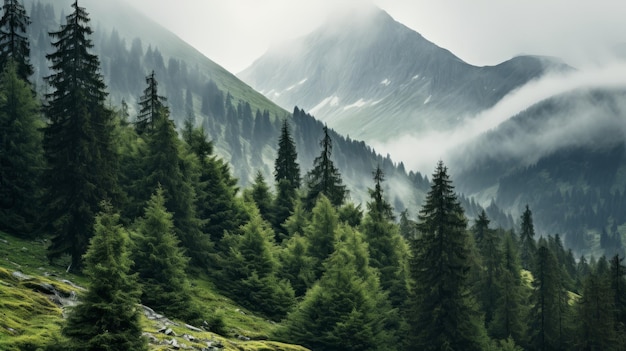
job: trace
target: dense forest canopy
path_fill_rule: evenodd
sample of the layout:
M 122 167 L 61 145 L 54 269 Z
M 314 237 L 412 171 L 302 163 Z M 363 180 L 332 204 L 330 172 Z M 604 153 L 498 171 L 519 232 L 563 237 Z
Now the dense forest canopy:
M 194 116 L 193 96 L 161 93 L 158 79 L 180 79 L 187 67 L 162 75 L 163 64 L 157 49 L 148 48 L 154 71 L 127 85 L 139 99 L 135 110 L 107 103 L 108 88 L 94 47 L 88 11 L 75 0 L 59 29 L 50 32 L 44 95 L 32 83 L 26 31 L 31 18 L 18 1 L 6 0 L 0 25 L 0 182 L 1 186 L 0 230 L 18 238 L 49 238 L 48 261 L 84 275 L 89 284 L 76 307 L 70 308 L 59 332 L 36 346 L 51 350 L 142 350 L 148 347 L 142 331 L 138 302 L 161 313 L 230 337 L 228 329 L 197 301 L 191 279 L 206 279 L 214 289 L 256 314 L 279 323 L 266 338 L 326 350 L 618 350 L 626 348 L 626 272 L 621 251 L 605 257 L 576 257 L 557 235 L 536 235 L 532 210 L 528 205 L 517 223 L 496 209 L 483 209 L 456 192 L 446 164 L 438 162 L 430 181 L 415 172 L 409 175 L 359 142 L 343 139 L 296 106 L 290 118 L 272 118 L 268 111 L 253 111 L 249 103 L 222 92 L 211 82 L 204 85 L 203 120 Z M 370 173 L 364 206 L 351 200 L 344 179 L 346 173 L 357 174 L 361 170 L 340 168 L 343 159 L 365 151 L 379 163 L 358 165 Z M 388 179 L 393 172 L 403 174 L 426 193 L 419 208 L 397 208 Z M 216 155 L 212 138 L 229 140 L 231 163 Z M 258 169 L 250 185 L 235 178 L 248 171 L 238 160 Z M 251 146 L 274 143 L 276 152 L 268 159 Z M 179 108 L 187 108 L 187 120 L 179 127 L 171 115 Z M 274 178 L 264 176 L 263 168 L 273 169 Z M 133 44 L 134 49 L 140 58 L 141 44 Z M 299 171 L 309 161 L 306 174 Z M 337 153 L 337 138 L 343 150 Z

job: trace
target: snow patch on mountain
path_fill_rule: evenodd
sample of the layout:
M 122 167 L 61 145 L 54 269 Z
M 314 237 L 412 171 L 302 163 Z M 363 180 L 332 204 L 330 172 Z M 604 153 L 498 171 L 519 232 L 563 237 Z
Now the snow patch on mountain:
M 309 78 L 305 78 L 303 79 L 297 83 L 292 85 L 288 87 L 285 91 L 290 91 L 299 86 L 305 83 L 308 79 Z
M 326 106 L 335 107 L 339 105 L 340 98 L 336 95 L 332 95 L 332 96 L 327 97 L 324 99 L 310 110 L 310 113 L 314 114 Z
M 362 98 L 359 99 L 359 100 L 351 104 L 344 107 L 344 108 L 342 109 L 347 110 L 351 108 L 359 108 L 364 106 L 370 104 L 370 102 L 369 100 L 367 101 Z

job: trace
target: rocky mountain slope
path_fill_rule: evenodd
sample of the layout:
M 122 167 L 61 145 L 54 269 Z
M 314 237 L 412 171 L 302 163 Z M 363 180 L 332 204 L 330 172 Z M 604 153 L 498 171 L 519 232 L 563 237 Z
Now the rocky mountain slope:
M 397 22 L 385 12 L 373 6 L 356 11 L 336 15 L 310 34 L 272 49 L 237 76 L 281 106 L 288 107 L 296 103 L 308 110 L 340 132 L 368 142 L 384 142 L 405 134 L 418 135 L 431 130 L 445 130 L 480 111 L 492 106 L 509 92 L 552 69 L 565 69 L 566 66 L 553 59 L 533 56 L 519 56 L 495 66 L 477 67 L 466 63 L 447 50 L 437 46 L 418 33 Z

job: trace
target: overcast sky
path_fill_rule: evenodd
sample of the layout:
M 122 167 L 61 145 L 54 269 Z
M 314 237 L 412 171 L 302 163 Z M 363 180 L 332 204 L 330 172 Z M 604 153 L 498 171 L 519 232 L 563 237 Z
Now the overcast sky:
M 619 43 L 626 43 L 626 1 L 620 0 L 384 0 L 372 0 L 375 4 L 386 11 L 398 21 L 417 31 L 434 43 L 451 51 L 465 61 L 477 65 L 489 65 L 496 64 L 519 54 L 536 54 L 558 56 L 570 63 L 578 66 L 589 61 L 606 58 L 607 48 Z M 168 28 L 216 62 L 234 73 L 243 70 L 272 45 L 306 34 L 321 24 L 327 16 L 338 8 L 362 4 L 367 0 L 180 0 L 126 0 L 131 4 Z

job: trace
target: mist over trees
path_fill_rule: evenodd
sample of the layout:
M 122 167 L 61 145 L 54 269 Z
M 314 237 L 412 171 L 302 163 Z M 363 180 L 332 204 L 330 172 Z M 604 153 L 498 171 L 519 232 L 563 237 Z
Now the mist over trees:
M 269 338 L 323 350 L 618 350 L 626 348 L 626 271 L 621 254 L 576 259 L 573 251 L 565 246 L 559 235 L 537 235 L 533 219 L 537 214 L 528 205 L 514 228 L 497 225 L 491 213 L 508 223 L 514 222 L 495 207 L 484 209 L 457 193 L 445 163 L 439 161 L 430 179 L 403 170 L 362 143 L 341 137 L 296 106 L 292 115 L 272 116 L 268 110 L 253 110 L 251 103 L 222 92 L 213 81 L 167 95 L 159 91 L 159 79 L 180 85 L 189 69 L 177 60 L 163 58 L 157 48 L 148 47 L 145 56 L 155 70 L 126 87 L 136 89 L 128 96 L 139 96 L 134 110 L 109 104 L 99 56 L 94 51 L 89 13 L 75 1 L 59 30 L 51 32 L 46 94 L 38 95 L 28 73 L 29 57 L 12 54 L 0 66 L 0 167 L 0 229 L 14 236 L 49 238 L 48 259 L 84 275 L 89 284 L 78 305 L 70 310 L 61 330 L 62 343 L 47 349 L 82 349 L 143 350 L 147 347 L 141 331 L 139 302 L 161 314 L 200 324 L 212 317 L 199 303 L 190 279 L 201 279 L 245 309 L 277 323 Z M 426 195 L 418 208 L 395 208 L 393 176 L 404 175 Z M 346 174 L 358 175 L 367 170 L 365 208 L 348 197 Z M 199 108 L 205 119 L 194 118 L 194 95 L 185 93 L 197 88 L 205 91 Z M 215 154 L 215 140 L 229 146 L 231 162 Z M 182 105 L 189 113 L 179 129 L 172 115 Z M 252 182 L 241 182 L 235 175 L 247 175 L 251 167 L 258 167 Z M 133 40 L 130 51 L 142 57 L 142 43 Z M 0 31 L 0 56 L 6 39 L 11 31 Z M 6 0 L 3 11 L 10 11 L 18 2 Z M 34 5 L 39 19 L 47 8 Z M 114 32 L 109 42 L 123 42 Z M 606 234 L 604 242 L 607 248 L 612 237 Z M 24 24 L 29 18 L 18 8 Z

